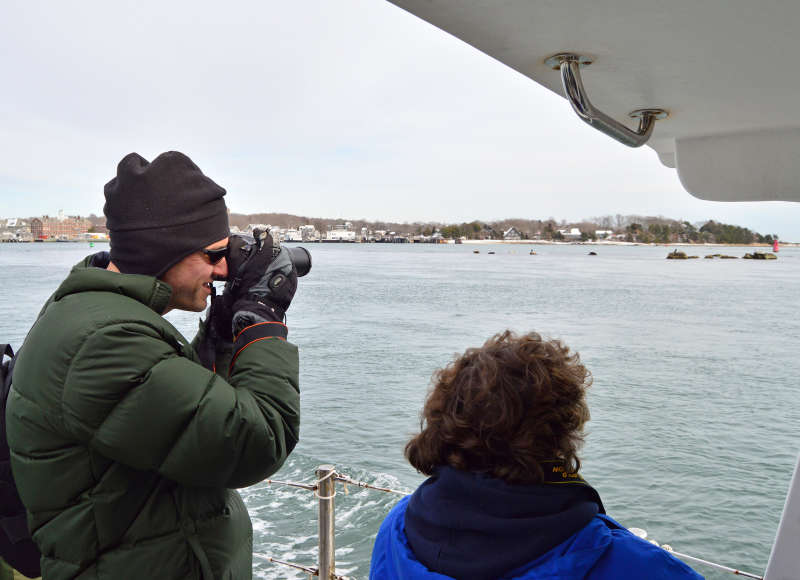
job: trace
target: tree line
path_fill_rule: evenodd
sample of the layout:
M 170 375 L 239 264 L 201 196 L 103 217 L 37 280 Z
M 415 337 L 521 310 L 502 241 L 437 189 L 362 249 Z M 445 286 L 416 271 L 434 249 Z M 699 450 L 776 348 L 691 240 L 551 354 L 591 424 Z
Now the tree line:
M 503 239 L 503 235 L 512 227 L 516 229 L 522 239 L 538 239 L 556 241 L 564 239 L 562 232 L 577 228 L 580 232 L 582 241 L 597 241 L 599 231 L 611 231 L 613 236 L 628 242 L 649 243 L 716 243 L 745 245 L 755 243 L 769 244 L 778 239 L 777 234 L 762 234 L 741 226 L 726 224 L 711 220 L 694 224 L 664 217 L 624 216 L 620 214 L 570 223 L 565 221 L 557 222 L 553 219 L 543 220 L 504 220 L 493 222 L 472 221 L 459 224 L 436 225 L 432 224 L 417 225 L 417 232 L 428 235 L 438 230 L 445 238 L 488 239 Z
M 231 225 L 244 228 L 249 224 L 260 223 L 285 228 L 296 227 L 307 224 L 313 225 L 319 232 L 324 232 L 334 225 L 349 221 L 357 233 L 364 227 L 373 232 L 381 230 L 408 236 L 428 236 L 438 233 L 444 238 L 453 239 L 463 238 L 472 240 L 491 239 L 503 240 L 505 232 L 513 227 L 520 235 L 521 239 L 556 241 L 564 239 L 561 231 L 576 228 L 581 232 L 581 241 L 594 241 L 598 239 L 597 230 L 612 231 L 614 236 L 625 241 L 643 243 L 716 243 L 745 245 L 755 243 L 769 244 L 778 239 L 777 234 L 762 234 L 741 226 L 721 223 L 714 220 L 695 223 L 658 216 L 624 215 L 620 214 L 595 217 L 578 222 L 558 221 L 554 218 L 543 219 L 523 219 L 519 218 L 490 221 L 475 220 L 461 223 L 372 221 L 364 219 L 345 219 L 319 218 L 280 213 L 239 214 L 231 212 L 229 219 Z M 104 227 L 105 217 L 92 214 L 88 218 L 95 226 Z

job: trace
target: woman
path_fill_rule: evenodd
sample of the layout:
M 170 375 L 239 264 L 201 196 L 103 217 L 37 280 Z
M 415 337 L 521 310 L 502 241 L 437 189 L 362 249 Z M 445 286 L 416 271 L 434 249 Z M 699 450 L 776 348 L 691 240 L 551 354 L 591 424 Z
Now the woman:
M 373 549 L 370 577 L 377 580 L 450 578 L 484 580 L 549 578 L 570 579 L 697 579 L 703 577 L 659 547 L 638 538 L 606 515 L 597 492 L 578 475 L 580 464 L 577 454 L 590 413 L 584 396 L 592 380 L 578 357 L 559 341 L 543 339 L 535 333 L 518 336 L 508 331 L 490 338 L 481 348 L 470 349 L 434 376 L 434 384 L 422 412 L 422 431 L 406 445 L 405 454 L 412 466 L 430 477 L 411 495 L 398 503 L 383 522 Z

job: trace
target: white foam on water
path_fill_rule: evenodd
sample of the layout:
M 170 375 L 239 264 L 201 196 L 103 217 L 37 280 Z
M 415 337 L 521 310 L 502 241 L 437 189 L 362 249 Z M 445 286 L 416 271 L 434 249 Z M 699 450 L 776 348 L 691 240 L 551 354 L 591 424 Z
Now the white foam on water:
M 254 537 L 254 573 L 257 578 L 273 579 L 282 578 L 306 578 L 308 574 L 268 561 L 269 557 L 310 567 L 317 567 L 318 551 L 317 519 L 319 502 L 313 491 L 276 484 L 261 483 L 241 491 L 253 521 Z M 367 577 L 372 545 L 380 523 L 401 496 L 384 492 L 347 485 L 347 493 L 339 481 L 336 485 L 335 508 L 335 560 L 337 574 L 361 578 Z M 293 454 L 279 474 L 274 475 L 273 479 L 313 484 L 314 469 L 323 462 L 300 454 Z M 376 473 L 346 465 L 336 465 L 337 471 L 353 479 L 381 487 L 403 489 L 404 485 L 392 474 Z

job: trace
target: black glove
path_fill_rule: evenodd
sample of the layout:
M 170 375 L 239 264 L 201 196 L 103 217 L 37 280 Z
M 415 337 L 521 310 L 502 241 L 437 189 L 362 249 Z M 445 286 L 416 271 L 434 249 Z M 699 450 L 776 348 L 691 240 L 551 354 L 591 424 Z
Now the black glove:
M 228 276 L 222 295 L 216 295 L 215 289 L 212 288 L 211 306 L 206 320 L 213 329 L 213 337 L 227 341 L 233 341 L 232 331 L 233 305 L 242 288 L 242 277 L 245 271 L 244 266 L 250 256 L 250 252 L 246 238 L 237 235 L 229 237 L 229 243 L 227 260 Z
M 233 322 L 234 333 L 238 333 L 241 329 L 254 323 L 268 321 L 283 322 L 287 310 L 297 289 L 297 274 L 287 249 L 279 246 L 275 249 L 272 237 L 267 233 L 251 251 L 249 256 L 239 265 L 234 258 L 229 266 L 236 269 L 229 287 L 226 286 L 226 292 L 232 302 Z
M 208 310 L 205 320 L 201 320 L 201 331 L 198 335 L 199 340 L 195 340 L 194 345 L 203 365 L 210 370 L 215 370 L 218 350 L 233 342 L 232 327 L 232 320 L 233 314 L 224 295 L 220 296 L 216 295 L 214 287 L 212 287 L 211 305 Z
M 225 286 L 225 292 L 231 300 L 230 305 L 242 288 L 242 279 L 245 273 L 245 265 L 250 257 L 251 251 L 254 247 L 250 245 L 244 237 L 239 235 L 233 235 L 229 238 L 227 262 L 228 275 L 227 282 Z M 271 236 L 268 243 L 272 243 Z
M 232 321 L 233 315 L 231 298 L 224 293 L 221 295 L 216 295 L 212 292 L 211 303 L 209 310 L 208 319 L 213 326 L 214 332 L 221 340 L 229 342 L 233 341 L 232 330 Z

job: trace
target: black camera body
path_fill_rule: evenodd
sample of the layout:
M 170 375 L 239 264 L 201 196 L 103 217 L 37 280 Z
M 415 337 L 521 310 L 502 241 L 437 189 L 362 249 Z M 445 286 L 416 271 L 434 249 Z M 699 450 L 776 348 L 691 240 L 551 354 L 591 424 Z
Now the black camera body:
M 272 239 L 272 255 L 275 260 L 282 251 L 286 253 L 294 268 L 298 277 L 306 276 L 311 271 L 312 261 L 310 252 L 305 247 L 289 247 L 281 244 L 278 239 L 269 236 L 269 230 L 262 230 L 255 228 L 252 236 L 244 234 L 232 234 L 229 238 L 228 267 L 230 281 L 238 272 L 240 267 L 247 259 L 252 252 L 260 249 L 267 240 Z M 270 251 L 266 247 L 263 251 Z

